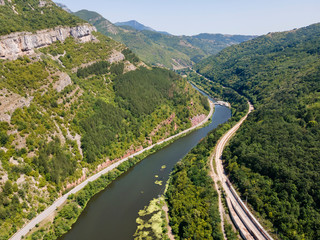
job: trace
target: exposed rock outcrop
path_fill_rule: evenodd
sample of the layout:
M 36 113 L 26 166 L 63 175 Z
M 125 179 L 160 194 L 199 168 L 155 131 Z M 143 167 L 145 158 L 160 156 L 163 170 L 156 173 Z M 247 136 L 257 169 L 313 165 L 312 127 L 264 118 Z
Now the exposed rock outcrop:
M 45 7 L 47 3 L 47 2 L 43 0 L 39 0 L 39 7 Z
M 53 88 L 58 92 L 61 92 L 66 86 L 67 88 L 67 86 L 72 84 L 72 81 L 69 75 L 65 73 L 61 72 L 59 75 L 59 79 L 56 83 L 55 81 Z
M 124 72 L 125 73 L 132 71 L 134 71 L 138 68 L 137 67 L 128 61 L 125 61 Z
M 18 108 L 23 108 L 24 106 L 29 107 L 31 102 L 34 98 L 32 97 L 25 98 L 17 94 L 13 93 L 11 93 L 5 89 L 2 90 L 0 90 L 0 121 L 3 121 L 10 122 L 13 112 Z
M 77 143 L 78 149 L 81 156 L 83 157 L 83 154 L 81 146 L 82 145 L 81 142 L 81 137 L 80 135 L 76 133 L 74 137 L 70 132 L 68 128 L 67 129 L 67 137 L 69 140 L 76 141 Z
M 108 60 L 110 63 L 119 62 L 125 59 L 125 57 L 121 52 L 114 50 L 113 51 L 109 59 Z
M 96 31 L 96 28 L 88 24 L 85 24 L 74 27 L 57 27 L 53 29 L 48 29 L 35 32 L 37 33 L 26 32 L 22 32 L 14 33 L 0 37 L 0 58 L 12 60 L 16 59 L 20 56 L 33 54 L 35 49 L 43 47 L 48 46 L 57 41 L 63 42 L 67 38 L 71 36 L 83 43 L 91 41 L 96 39 L 92 34 L 93 31 Z
M 199 115 L 195 116 L 189 120 L 191 120 L 192 127 L 197 125 L 203 121 L 206 117 L 206 115 L 204 114 Z

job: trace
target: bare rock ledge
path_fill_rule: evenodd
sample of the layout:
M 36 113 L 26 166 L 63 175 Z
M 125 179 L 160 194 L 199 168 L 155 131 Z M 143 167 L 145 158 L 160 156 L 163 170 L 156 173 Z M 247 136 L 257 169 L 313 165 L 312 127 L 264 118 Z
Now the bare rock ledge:
M 48 46 L 57 41 L 63 42 L 67 38 L 71 36 L 83 43 L 95 40 L 97 39 L 92 35 L 92 32 L 97 31 L 96 28 L 88 24 L 84 24 L 73 27 L 57 27 L 53 29 L 48 29 L 35 32 L 37 33 L 25 32 L 20 32 L 14 33 L 0 37 L 0 59 L 10 60 L 14 60 L 21 56 L 34 54 L 34 50 L 39 48 Z

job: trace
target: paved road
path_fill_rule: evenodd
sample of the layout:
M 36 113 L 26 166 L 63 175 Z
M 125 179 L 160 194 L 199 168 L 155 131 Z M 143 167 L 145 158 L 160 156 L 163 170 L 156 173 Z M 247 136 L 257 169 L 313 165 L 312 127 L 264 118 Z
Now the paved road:
M 70 194 L 76 193 L 85 187 L 88 183 L 93 181 L 97 179 L 102 175 L 103 175 L 117 167 L 122 163 L 135 156 L 139 155 L 144 152 L 151 149 L 156 146 L 169 141 L 175 138 L 191 131 L 205 124 L 213 114 L 214 110 L 214 105 L 210 100 L 210 111 L 207 117 L 200 123 L 195 126 L 185 130 L 177 134 L 157 143 L 152 145 L 113 164 L 97 173 L 75 187 L 69 192 L 58 199 L 50 206 L 24 226 L 16 233 L 9 240 L 19 240 L 38 224 L 53 214 L 55 210 L 63 204 L 67 199 Z
M 221 181 L 223 189 L 225 191 L 228 204 L 233 219 L 245 238 L 248 239 L 260 239 L 258 240 L 272 239 L 259 223 L 256 219 L 250 212 L 235 191 L 232 186 L 227 184 L 228 179 L 224 171 L 222 161 L 222 154 L 225 147 L 227 143 L 234 134 L 236 132 L 247 117 L 250 112 L 254 109 L 251 103 L 249 103 L 249 110 L 248 114 L 244 117 L 231 129 L 220 139 L 216 147 L 215 161 L 216 165 L 217 173 L 217 178 Z M 218 179 L 214 179 L 215 181 Z
M 219 179 L 218 175 L 215 173 L 214 166 L 213 164 L 215 155 L 213 154 L 214 155 L 210 156 L 210 175 L 214 182 L 215 188 L 217 190 L 218 196 L 219 211 L 221 222 L 221 227 L 224 239 L 227 240 L 227 237 L 225 232 L 224 223 L 224 217 L 225 213 L 223 204 L 222 203 L 222 194 L 220 189 L 218 185 Z

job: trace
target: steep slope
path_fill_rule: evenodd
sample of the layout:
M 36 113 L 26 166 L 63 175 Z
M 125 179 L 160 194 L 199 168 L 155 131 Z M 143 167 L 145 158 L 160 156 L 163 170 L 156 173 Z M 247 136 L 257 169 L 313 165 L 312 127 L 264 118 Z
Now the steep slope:
M 3 5 L 0 4 L 0 12 L 1 16 L 0 21 L 1 28 L 0 29 L 0 35 L 8 34 L 12 32 L 19 32 L 26 31 L 33 32 L 37 30 L 52 28 L 58 26 L 67 26 L 71 27 L 84 22 L 84 21 L 69 14 L 57 6 L 52 1 L 46 0 L 30 0 L 26 1 L 22 0 L 2 0 Z
M 172 72 L 157 68 L 147 68 L 145 64 L 123 45 L 95 31 L 94 27 L 60 9 L 52 1 L 15 1 L 11 0 L 0 6 L 0 12 L 8 16 L 14 16 L 20 24 L 16 29 L 9 21 L 3 27 L 9 29 L 10 34 L 0 36 L 0 48 L 2 60 L 0 62 L 0 224 L 0 239 L 7 239 L 23 225 L 42 211 L 66 191 L 81 182 L 89 176 L 114 162 L 166 137 L 187 128 L 192 125 L 191 117 L 207 112 L 201 102 L 206 102 L 187 82 Z M 39 24 L 34 25 L 34 18 L 28 15 L 38 16 L 37 20 Z M 23 13 L 27 9 L 31 13 Z M 46 19 L 52 15 L 53 19 Z
M 123 27 L 118 27 L 112 24 L 107 20 L 96 12 L 82 10 L 73 14 L 93 24 L 93 25 L 102 33 L 126 45 L 131 49 L 143 60 L 153 65 L 158 65 L 173 69 L 178 69 L 190 66 L 202 59 L 210 55 L 215 54 L 224 48 L 233 44 L 251 39 L 255 36 L 249 36 L 235 37 L 218 34 L 209 34 L 210 37 L 204 37 L 201 35 L 189 37 L 185 36 L 175 36 L 153 31 L 139 31 L 133 28 L 127 26 Z
M 307 27 L 280 33 L 272 33 L 224 50 L 217 55 L 209 58 L 197 65 L 197 71 L 209 77 L 214 81 L 233 88 L 250 99 L 254 104 L 256 108 L 232 141 L 224 156 L 226 166 L 231 178 L 237 186 L 242 195 L 258 213 L 262 218 L 266 219 L 278 234 L 280 239 L 320 239 L 320 221 L 320 130 L 319 126 L 320 118 L 320 54 L 320 24 L 315 24 Z
M 65 5 L 61 3 L 55 2 L 56 5 L 64 10 L 69 13 L 72 13 L 72 11 Z

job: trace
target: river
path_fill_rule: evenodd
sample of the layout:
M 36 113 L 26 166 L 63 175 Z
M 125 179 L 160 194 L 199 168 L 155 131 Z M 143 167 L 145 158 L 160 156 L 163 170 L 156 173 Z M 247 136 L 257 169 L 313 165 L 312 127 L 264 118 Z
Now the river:
M 231 116 L 231 110 L 224 106 L 216 105 L 211 123 L 207 126 L 197 130 L 175 141 L 169 145 L 155 153 L 147 157 L 126 173 L 121 176 L 117 179 L 104 190 L 93 197 L 72 228 L 67 234 L 60 238 L 60 240 L 86 240 L 90 239 L 99 240 L 128 240 L 133 238 L 137 225 L 135 221 L 138 216 L 138 211 L 142 209 L 149 204 L 150 200 L 163 194 L 166 182 L 175 164 L 185 156 L 191 149 L 197 145 L 199 141 L 220 124 L 226 122 Z M 157 180 L 163 181 L 164 185 L 160 186 L 153 183 Z

